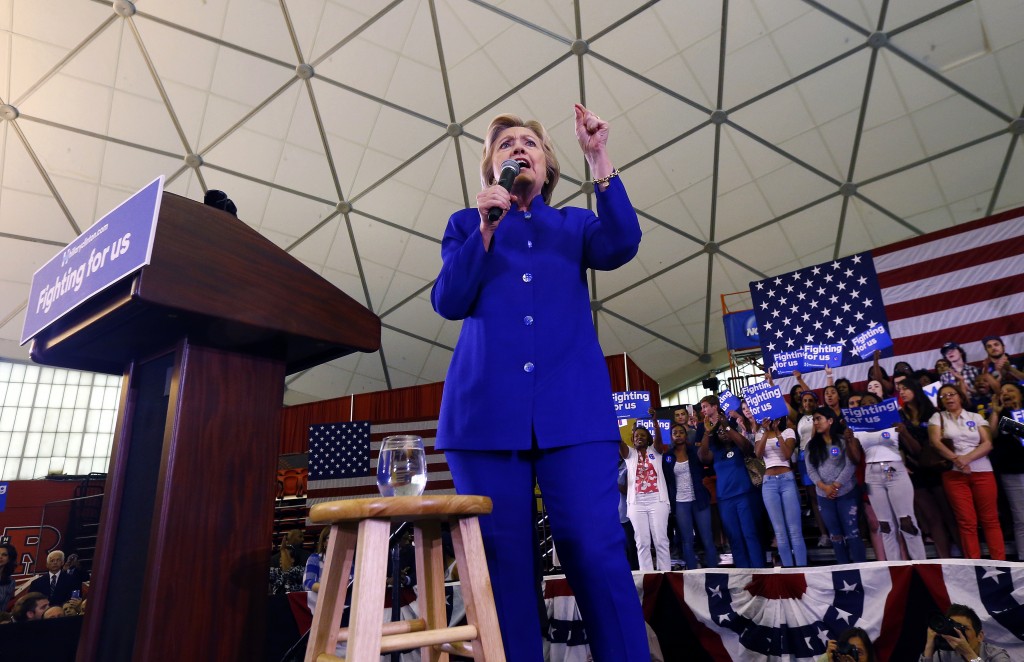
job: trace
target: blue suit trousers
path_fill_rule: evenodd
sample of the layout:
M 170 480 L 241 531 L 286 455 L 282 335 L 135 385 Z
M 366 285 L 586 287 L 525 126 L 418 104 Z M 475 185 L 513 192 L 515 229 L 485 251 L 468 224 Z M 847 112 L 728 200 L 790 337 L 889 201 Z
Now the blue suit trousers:
M 488 496 L 493 501 L 493 513 L 480 519 L 482 532 L 506 656 L 510 662 L 543 662 L 543 652 L 537 576 L 537 550 L 533 517 L 534 481 L 540 486 L 557 552 L 582 616 L 595 662 L 649 662 L 650 656 L 641 606 L 625 554 L 623 529 L 619 521 L 617 477 L 618 442 L 595 442 L 548 449 L 521 451 L 477 451 L 449 450 L 445 453 L 458 493 Z

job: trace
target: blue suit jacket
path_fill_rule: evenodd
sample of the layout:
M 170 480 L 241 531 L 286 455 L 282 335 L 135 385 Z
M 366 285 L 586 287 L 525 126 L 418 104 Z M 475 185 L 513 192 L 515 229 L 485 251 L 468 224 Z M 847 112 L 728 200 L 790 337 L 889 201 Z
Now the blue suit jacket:
M 586 269 L 610 270 L 627 263 L 637 252 L 641 236 L 638 219 L 619 178 L 614 178 L 605 191 L 596 194 L 598 212 L 572 207 L 553 209 L 537 196 L 526 213 L 515 209 L 507 213 L 492 240 L 490 251 L 485 251 L 479 229 L 480 219 L 476 208 L 462 209 L 450 218 L 442 244 L 443 266 L 430 294 L 434 309 L 446 319 L 464 320 L 445 383 L 436 441 L 438 449 L 485 450 L 525 450 L 531 447 L 534 434 L 541 449 L 592 441 L 618 441 L 608 371 L 594 330 Z

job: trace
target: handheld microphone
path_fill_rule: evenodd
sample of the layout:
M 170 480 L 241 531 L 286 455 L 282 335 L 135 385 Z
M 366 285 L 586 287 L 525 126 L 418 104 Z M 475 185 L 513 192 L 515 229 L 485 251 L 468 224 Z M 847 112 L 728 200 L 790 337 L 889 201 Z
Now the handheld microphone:
M 510 191 L 514 181 L 520 171 L 520 166 L 517 161 L 510 159 L 502 162 L 499 178 L 497 183 L 508 191 Z M 488 212 L 488 222 L 492 223 L 496 221 L 501 217 L 503 210 L 499 207 L 492 207 Z

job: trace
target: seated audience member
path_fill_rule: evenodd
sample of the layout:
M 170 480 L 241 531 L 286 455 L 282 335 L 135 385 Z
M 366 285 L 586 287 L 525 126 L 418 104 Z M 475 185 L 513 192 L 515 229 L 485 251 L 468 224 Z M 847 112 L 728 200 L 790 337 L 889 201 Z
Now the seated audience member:
M 945 383 L 958 385 L 970 401 L 975 397 L 975 383 L 980 373 L 978 369 L 968 363 L 965 353 L 960 345 L 951 341 L 943 345 L 940 351 L 947 360 L 950 366 L 949 370 L 943 373 L 939 378 Z
M 79 558 L 77 553 L 72 553 L 68 555 L 64 565 L 63 571 L 66 572 L 80 584 L 89 581 L 88 573 L 81 567 Z
M 12 612 L 13 621 L 20 623 L 35 620 L 41 620 L 45 611 L 49 608 L 50 604 L 48 599 L 45 594 L 37 592 L 28 592 L 20 597 L 16 602 Z
M 862 562 L 866 560 L 866 552 L 859 528 L 859 493 L 856 489 L 855 473 L 857 462 L 849 454 L 851 434 L 828 406 L 816 410 L 813 417 L 814 433 L 807 450 L 807 470 L 816 487 L 820 509 L 834 549 L 837 563 Z
M 76 616 L 84 614 L 84 601 L 73 599 L 63 604 L 62 609 L 65 616 Z
M 80 578 L 69 574 L 64 570 L 65 556 L 62 551 L 56 550 L 49 553 L 46 560 L 47 572 L 33 580 L 28 589 L 31 592 L 37 592 L 46 595 L 50 603 L 60 605 L 72 598 L 72 593 L 81 589 L 82 582 Z
M 1024 408 L 1024 394 L 1020 385 L 1013 383 L 1004 383 L 992 398 L 989 425 L 993 435 L 993 450 L 989 457 L 1010 508 L 1016 552 L 1018 560 L 1024 560 L 1024 438 L 1005 432 L 998 432 L 998 422 L 1001 417 L 1012 418 L 1012 411 Z
M 308 557 L 305 566 L 303 582 L 303 588 L 308 592 L 307 599 L 307 605 L 312 612 L 316 605 L 326 550 L 329 537 L 330 527 L 326 526 L 320 532 L 315 552 Z
M 965 409 L 966 399 L 963 393 L 957 386 L 945 384 L 938 391 L 938 410 L 928 422 L 929 442 L 942 456 L 953 463 L 952 469 L 943 473 L 943 484 L 957 520 L 964 557 L 976 559 L 982 557 L 977 528 L 980 520 L 992 559 L 1005 560 L 1005 545 L 998 517 L 997 502 L 997 490 L 991 462 L 988 457 L 992 447 L 988 421 L 978 414 Z
M 1024 355 L 1012 359 L 1005 352 L 1005 348 L 1002 338 L 998 336 L 992 335 L 981 339 L 987 354 L 981 368 L 981 373 L 988 381 L 989 386 L 992 391 L 996 391 L 1002 383 L 1019 383 L 1024 382 Z
M 16 586 L 13 577 L 14 572 L 17 566 L 17 549 L 11 544 L 8 542 L 0 544 L 0 611 L 6 611 L 15 594 Z
M 278 553 L 273 556 L 271 560 L 271 565 L 280 567 L 282 571 L 286 572 L 294 566 L 304 567 L 309 554 L 303 549 L 304 535 L 303 529 L 293 529 L 286 532 L 283 537 Z
M 63 608 L 59 606 L 54 605 L 46 609 L 43 614 L 43 619 L 47 619 L 63 617 L 66 615 Z
M 946 610 L 945 617 L 954 624 L 946 624 L 941 634 L 929 626 L 924 650 L 918 662 L 1012 662 L 1006 650 L 985 642 L 982 623 L 974 610 L 964 605 L 954 603 Z M 945 642 L 940 650 L 940 640 Z
M 878 659 L 869 635 L 866 631 L 858 627 L 851 627 L 841 633 L 837 640 L 829 640 L 825 654 L 818 658 L 817 662 L 874 662 Z

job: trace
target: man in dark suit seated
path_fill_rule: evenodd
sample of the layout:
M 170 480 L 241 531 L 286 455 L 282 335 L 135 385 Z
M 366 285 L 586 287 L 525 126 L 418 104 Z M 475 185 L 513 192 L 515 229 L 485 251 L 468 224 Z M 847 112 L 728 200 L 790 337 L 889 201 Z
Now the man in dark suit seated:
M 30 585 L 28 590 L 32 592 L 38 592 L 47 596 L 51 605 L 62 605 L 72 598 L 72 591 L 80 591 L 82 583 L 81 577 L 71 575 L 63 569 L 65 557 L 63 551 L 56 550 L 48 554 L 46 563 L 48 571 L 34 580 Z

